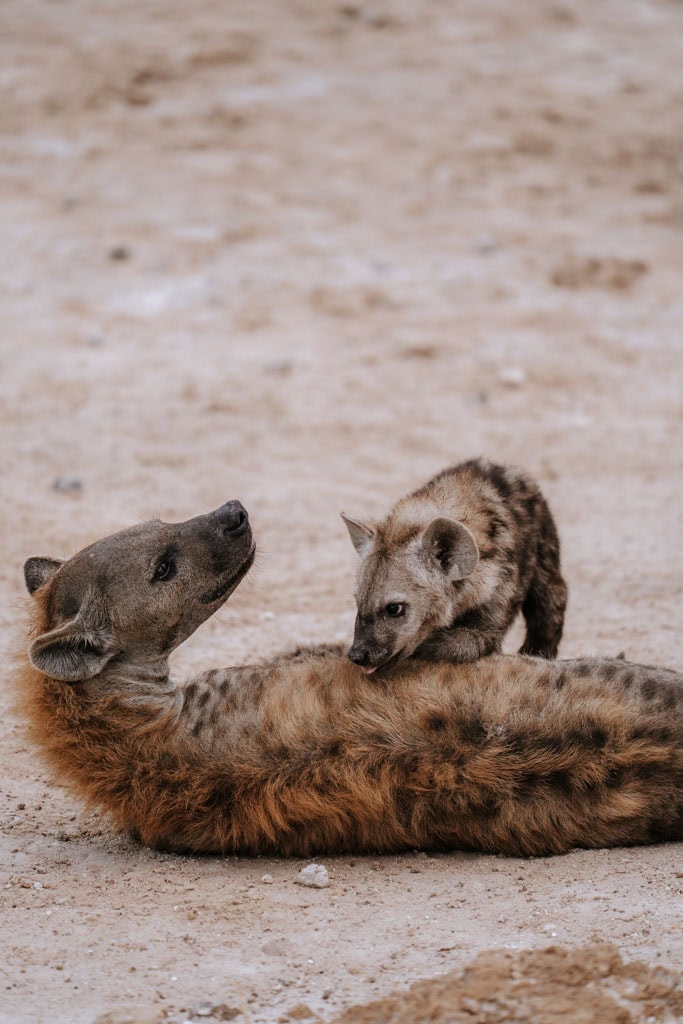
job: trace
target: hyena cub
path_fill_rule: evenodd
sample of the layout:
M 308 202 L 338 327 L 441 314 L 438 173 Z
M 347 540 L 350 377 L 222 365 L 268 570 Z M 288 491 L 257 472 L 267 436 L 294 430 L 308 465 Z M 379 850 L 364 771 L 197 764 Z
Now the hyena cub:
M 518 469 L 498 465 L 483 459 L 474 459 L 445 470 L 415 492 L 401 499 L 384 520 L 373 524 L 342 515 L 360 559 L 356 590 L 357 614 L 353 644 L 348 656 L 368 674 L 412 656 L 428 659 L 465 663 L 501 650 L 503 638 L 520 610 L 526 621 L 526 637 L 520 653 L 555 658 L 562 633 L 568 590 L 561 574 L 559 539 L 551 512 L 536 482 Z

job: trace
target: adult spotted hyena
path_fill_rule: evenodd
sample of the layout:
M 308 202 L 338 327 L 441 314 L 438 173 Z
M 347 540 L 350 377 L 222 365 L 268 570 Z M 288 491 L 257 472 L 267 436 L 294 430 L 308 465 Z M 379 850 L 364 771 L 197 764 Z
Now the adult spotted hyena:
M 33 735 L 59 779 L 145 843 L 165 849 L 304 856 L 326 853 L 458 848 L 521 855 L 560 853 L 576 846 L 594 847 L 683 838 L 683 676 L 614 660 L 547 661 L 523 656 L 493 656 L 464 666 L 410 661 L 387 683 L 369 679 L 345 657 L 328 653 L 212 671 L 180 683 L 169 677 L 168 654 L 223 604 L 253 563 L 255 548 L 245 509 L 233 502 L 182 524 L 146 523 L 97 542 L 67 561 L 32 557 L 25 565 L 25 583 L 33 596 L 30 646 L 15 681 Z
M 356 586 L 357 616 L 350 658 L 367 673 L 392 666 L 410 656 L 439 661 L 468 662 L 501 649 L 504 636 L 520 610 L 526 621 L 526 637 L 520 653 L 555 658 L 562 632 L 568 590 L 560 572 L 560 547 L 556 527 L 547 503 L 535 481 L 522 471 L 476 458 L 443 471 L 418 490 L 401 499 L 383 521 L 372 523 L 342 515 L 360 559 Z

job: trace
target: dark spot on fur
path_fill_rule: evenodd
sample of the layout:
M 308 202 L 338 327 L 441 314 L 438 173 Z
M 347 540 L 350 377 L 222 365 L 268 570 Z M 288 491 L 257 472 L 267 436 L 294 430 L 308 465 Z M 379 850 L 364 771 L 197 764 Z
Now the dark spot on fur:
M 612 788 L 615 788 L 623 785 L 626 773 L 625 768 L 614 766 L 608 770 L 605 780 L 606 785 Z
M 208 688 L 203 690 L 199 697 L 197 701 L 197 705 L 200 709 L 204 708 L 210 699 L 211 695 L 211 692 Z
M 571 797 L 574 792 L 574 785 L 570 773 L 565 770 L 558 770 L 549 774 L 546 779 L 547 783 L 555 792 L 564 796 Z
M 459 731 L 461 739 L 466 742 L 473 745 L 480 745 L 486 739 L 487 731 L 483 722 L 478 716 L 474 715 L 459 723 Z
M 655 699 L 659 694 L 659 687 L 657 683 L 654 679 L 645 679 L 641 685 L 641 694 L 644 700 L 651 701 Z
M 504 525 L 498 516 L 493 513 L 490 517 L 486 533 L 490 541 L 495 541 L 499 534 L 504 529 Z
M 530 737 L 529 735 L 517 733 L 511 733 L 507 738 L 507 747 L 510 752 L 514 754 L 523 755 L 527 753 L 529 745 Z
M 394 804 L 397 817 L 401 825 L 405 829 L 410 829 L 412 825 L 414 798 L 404 788 L 400 788 L 395 791 L 394 798 Z
M 573 671 L 575 675 L 581 678 L 589 677 L 593 673 L 593 668 L 589 662 L 583 661 L 573 666 Z
M 474 608 L 455 619 L 452 625 L 465 629 L 481 629 L 484 625 L 484 616 L 481 608 Z
M 620 667 L 612 663 L 608 663 L 601 666 L 600 671 L 600 675 L 605 681 L 609 681 L 613 680 L 620 670 Z
M 522 798 L 530 798 L 538 786 L 540 779 L 539 775 L 534 772 L 524 772 L 519 777 L 517 781 L 516 787 L 519 794 Z
M 665 745 L 671 744 L 674 740 L 674 729 L 670 726 L 648 725 L 641 725 L 634 728 L 630 734 L 630 738 L 634 740 L 644 740 Z
M 591 746 L 595 749 L 603 749 L 607 742 L 607 734 L 604 728 L 597 726 L 590 726 L 588 730 L 587 737 Z
M 331 757 L 336 757 L 340 756 L 343 750 L 343 742 L 338 739 L 333 741 L 328 744 L 326 754 Z
M 432 713 L 426 716 L 425 724 L 425 728 L 433 732 L 441 732 L 446 729 L 447 723 L 443 715 L 436 713 Z
M 158 756 L 157 761 L 157 771 L 161 773 L 171 773 L 177 771 L 179 763 L 178 758 L 174 755 L 166 751 L 162 751 Z
M 531 493 L 523 499 L 523 505 L 527 515 L 532 522 L 536 518 L 538 509 L 538 495 Z
M 660 703 L 663 710 L 673 710 L 677 708 L 681 699 L 681 695 L 671 690 L 665 690 L 662 694 Z
M 551 677 L 550 681 L 555 690 L 559 691 L 563 689 L 567 679 L 566 671 L 563 668 L 555 671 Z
M 500 812 L 500 798 L 494 793 L 487 794 L 483 794 L 473 801 L 473 811 L 478 817 L 485 818 L 490 818 Z
M 482 475 L 492 483 L 498 491 L 501 496 L 506 499 L 509 498 L 513 491 L 513 486 L 508 479 L 503 469 L 495 464 L 490 464 L 483 470 Z
M 199 688 L 197 682 L 191 682 L 185 687 L 184 694 L 185 699 L 186 703 L 194 700 L 197 694 Z
M 601 749 L 605 744 L 607 740 L 607 736 L 605 730 L 600 726 L 588 724 L 585 728 L 577 728 L 566 730 L 563 735 L 562 739 L 553 742 L 553 747 L 554 751 L 559 753 L 564 745 L 570 745 L 585 750 Z
M 677 815 L 668 820 L 663 818 L 659 820 L 653 820 L 648 824 L 647 833 L 648 841 L 654 843 L 683 839 L 683 812 L 679 811 Z

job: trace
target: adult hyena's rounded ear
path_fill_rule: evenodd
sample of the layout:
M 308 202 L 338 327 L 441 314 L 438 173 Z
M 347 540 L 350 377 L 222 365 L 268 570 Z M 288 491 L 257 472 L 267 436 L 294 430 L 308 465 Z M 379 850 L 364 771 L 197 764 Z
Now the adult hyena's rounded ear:
M 93 593 L 87 593 L 80 602 L 80 607 L 73 617 L 37 637 L 29 648 L 29 658 L 34 667 L 47 676 L 65 682 L 75 682 L 89 679 L 99 674 L 111 658 L 118 653 L 106 611 Z
M 348 516 L 342 512 L 341 516 L 346 526 L 355 549 L 360 556 L 363 556 L 372 544 L 375 538 L 375 529 L 371 524 Z
M 74 682 L 86 680 L 94 677 L 101 671 L 116 652 L 111 634 L 108 630 L 87 628 L 80 616 L 46 633 L 35 640 L 29 650 L 29 658 L 34 667 L 46 676 L 65 682 Z
M 422 539 L 422 550 L 425 557 L 432 564 L 436 563 L 451 580 L 466 578 L 472 574 L 479 560 L 479 550 L 474 537 L 469 529 L 458 521 L 446 518 L 438 518 L 433 520 L 425 530 Z
M 28 559 L 24 565 L 24 578 L 27 589 L 32 595 L 50 579 L 63 564 L 63 560 L 44 557 L 34 557 Z

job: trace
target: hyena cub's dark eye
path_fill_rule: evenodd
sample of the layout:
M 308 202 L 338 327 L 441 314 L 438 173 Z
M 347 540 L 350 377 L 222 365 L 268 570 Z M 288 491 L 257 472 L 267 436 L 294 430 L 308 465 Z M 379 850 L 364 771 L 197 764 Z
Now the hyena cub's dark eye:
M 170 580 L 176 573 L 176 567 L 175 560 L 172 556 L 168 555 L 163 557 L 156 567 L 153 577 L 154 582 Z
M 390 617 L 395 618 L 403 616 L 405 612 L 405 604 L 401 603 L 391 603 L 386 606 L 386 614 Z

